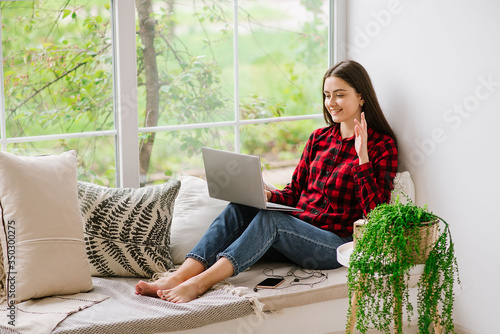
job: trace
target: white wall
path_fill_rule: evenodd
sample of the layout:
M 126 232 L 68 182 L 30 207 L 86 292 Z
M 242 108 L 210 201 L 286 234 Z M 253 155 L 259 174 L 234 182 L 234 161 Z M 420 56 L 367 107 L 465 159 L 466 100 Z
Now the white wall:
M 370 74 L 382 106 L 398 137 L 401 170 L 410 170 L 416 185 L 418 205 L 428 204 L 431 210 L 445 219 L 450 225 L 455 244 L 463 288 L 456 291 L 455 322 L 478 333 L 496 333 L 500 330 L 499 311 L 500 288 L 499 195 L 500 175 L 500 2 L 495 0 L 348 0 L 348 56 L 364 64 Z

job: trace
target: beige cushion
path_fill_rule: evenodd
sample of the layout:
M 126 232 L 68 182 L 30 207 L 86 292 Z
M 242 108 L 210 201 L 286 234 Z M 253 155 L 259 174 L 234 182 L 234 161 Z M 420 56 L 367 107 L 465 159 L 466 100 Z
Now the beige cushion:
M 83 240 L 83 229 L 77 193 L 76 154 L 73 150 L 57 156 L 19 157 L 9 153 L 0 152 L 0 208 L 4 233 L 0 233 L 5 272 L 8 283 L 6 287 L 9 299 L 19 302 L 29 299 L 59 294 L 70 294 L 89 291 L 93 288 Z
M 263 311 L 276 311 L 285 308 L 305 305 L 322 301 L 346 298 L 348 296 L 347 277 L 347 268 L 341 267 L 337 269 L 327 270 L 320 271 L 327 276 L 323 277 L 313 277 L 296 282 L 293 281 L 293 277 L 287 275 L 295 270 L 297 275 L 303 277 L 307 277 L 311 270 L 301 271 L 300 268 L 292 264 L 279 262 L 269 262 L 264 260 L 260 260 L 250 268 L 234 277 L 230 277 L 226 281 L 237 287 L 247 287 L 246 293 L 251 296 L 256 296 L 259 301 L 264 304 Z M 259 282 L 269 277 L 270 274 L 278 275 L 285 277 L 285 282 L 276 289 L 260 289 L 255 293 L 253 290 Z

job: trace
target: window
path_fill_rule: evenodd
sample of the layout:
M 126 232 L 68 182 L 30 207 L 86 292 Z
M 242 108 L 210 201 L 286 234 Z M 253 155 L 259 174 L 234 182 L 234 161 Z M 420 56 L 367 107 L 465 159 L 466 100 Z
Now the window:
M 208 146 L 264 156 L 265 165 L 295 163 L 310 132 L 323 124 L 320 99 L 322 75 L 331 62 L 331 6 L 335 0 L 252 0 L 228 1 L 146 0 L 136 3 L 132 0 L 53 0 L 19 1 L 0 1 L 3 79 L 0 127 L 2 149 L 19 154 L 52 154 L 75 148 L 79 155 L 79 178 L 107 185 L 134 186 L 140 184 L 162 182 L 173 174 L 203 175 L 200 147 Z
M 142 125 L 141 172 L 148 174 L 148 180 L 162 179 L 165 174 L 180 172 L 198 175 L 204 173 L 199 148 L 206 146 L 239 151 L 263 156 L 268 163 L 290 161 L 295 164 L 311 131 L 321 125 L 317 114 L 321 112 L 321 83 L 323 74 L 328 65 L 328 40 L 329 2 L 322 0 L 253 0 L 233 1 L 173 0 L 167 1 L 153 0 L 151 4 L 158 34 L 153 44 L 146 45 L 148 32 L 142 28 L 138 40 L 139 48 L 155 47 L 156 63 L 148 66 L 146 57 L 138 57 L 139 81 L 139 120 Z M 160 84 L 158 94 L 147 91 L 148 68 L 156 68 Z M 156 132 L 150 156 L 151 164 L 147 165 L 149 131 Z M 147 8 L 138 8 L 139 22 L 142 16 L 141 11 L 147 12 Z M 158 100 L 158 113 L 151 106 Z
M 1 130 L 1 149 L 21 155 L 38 155 L 59 153 L 69 149 L 77 149 L 79 157 L 79 175 L 81 179 L 107 184 L 115 184 L 115 131 L 114 117 L 110 6 L 107 0 L 71 1 L 42 0 L 38 1 L 4 1 L 0 2 L 3 72 Z

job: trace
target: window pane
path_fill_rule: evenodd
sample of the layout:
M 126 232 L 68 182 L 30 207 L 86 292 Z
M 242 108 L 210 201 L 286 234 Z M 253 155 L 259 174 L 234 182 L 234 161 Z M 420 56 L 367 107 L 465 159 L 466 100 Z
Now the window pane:
M 306 143 L 313 130 L 320 127 L 326 126 L 322 119 L 310 120 L 272 123 L 255 125 L 249 125 L 241 127 L 242 153 L 260 156 L 263 164 L 263 176 L 266 181 L 271 183 L 280 188 L 290 182 L 293 171 L 299 160 Z
M 112 78 L 111 35 L 109 0 L 43 0 L 41 1 L 27 1 L 1 2 L 2 24 L 2 41 L 4 65 L 5 102 L 7 137 L 20 137 L 114 129 Z
M 212 128 L 166 132 L 156 133 L 155 142 L 151 158 L 151 162 L 146 183 L 150 183 L 163 182 L 173 176 L 186 175 L 191 175 L 201 177 L 205 175 L 203 162 L 201 152 L 201 147 L 206 146 L 218 149 L 234 151 L 234 127 L 214 127 Z
M 115 171 L 114 136 L 107 137 L 96 137 L 60 140 L 10 144 L 6 147 L 8 151 L 17 155 L 30 156 L 40 155 L 59 154 L 68 150 L 76 150 L 78 155 L 78 179 L 80 180 L 113 187 L 115 186 Z M 99 150 L 95 150 L 98 146 Z
M 239 73 L 240 105 L 244 119 L 249 119 L 321 113 L 322 101 L 321 97 L 323 76 L 328 67 L 328 0 L 290 0 L 286 1 L 276 0 L 240 0 L 239 5 Z
M 139 28 L 137 37 L 138 51 L 138 75 L 139 116 L 140 124 L 147 127 L 159 125 L 188 124 L 230 120 L 234 119 L 234 103 L 233 20 L 233 1 L 219 0 L 207 2 L 199 0 L 143 0 L 137 6 L 138 24 Z M 149 5 L 153 9 L 152 14 L 155 24 L 143 24 L 143 22 L 150 22 L 148 10 Z

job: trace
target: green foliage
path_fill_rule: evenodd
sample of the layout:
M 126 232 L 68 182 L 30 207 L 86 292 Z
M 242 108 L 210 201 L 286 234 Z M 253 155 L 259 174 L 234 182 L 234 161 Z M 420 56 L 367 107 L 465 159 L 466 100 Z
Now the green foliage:
M 454 248 L 448 224 L 425 208 L 419 207 L 409 201 L 405 205 L 397 199 L 393 204 L 381 204 L 369 213 L 367 224 L 362 227 L 362 236 L 357 238 L 355 248 L 351 256 L 348 275 L 349 297 L 357 296 L 356 328 L 364 333 L 371 327 L 388 334 L 393 320 L 399 316 L 402 308 L 406 308 L 409 322 L 413 313 L 413 306 L 409 300 L 409 289 L 410 269 L 419 263 L 421 253 L 427 250 L 421 248 L 421 235 L 420 228 L 442 221 L 445 229 L 438 234 L 437 241 L 431 246 L 430 253 L 425 261 L 424 270 L 420 277 L 418 288 L 419 333 L 430 333 L 432 324 L 439 323 L 442 327 L 443 333 L 454 333 L 452 316 L 453 302 L 453 288 L 458 268 L 455 257 Z M 396 323 L 397 332 L 402 334 L 402 323 Z M 353 305 L 349 304 L 349 315 L 351 314 Z
M 7 23 L 3 33 L 8 37 L 4 45 L 6 72 L 4 81 L 6 94 L 6 110 L 8 118 L 7 128 L 10 136 L 50 134 L 96 130 L 104 128 L 112 129 L 112 102 L 109 97 L 112 91 L 111 70 L 111 60 L 109 38 L 104 36 L 109 31 L 109 18 L 104 22 L 100 15 L 88 16 L 83 20 L 78 19 L 77 10 L 60 7 L 53 1 L 38 1 L 31 4 L 32 8 L 26 8 L 25 4 L 19 2 L 3 6 L 3 22 Z M 15 21 L 26 33 L 21 37 L 16 26 Z M 40 32 L 40 27 L 46 26 L 50 21 L 50 28 Z M 68 11 L 73 12 L 70 17 Z
M 268 103 L 267 99 L 266 99 L 256 95 L 252 96 L 250 101 L 241 103 L 240 110 L 244 119 L 255 119 L 264 118 L 279 117 L 283 114 L 286 104 L 279 102 L 273 105 Z
M 114 129 L 114 122 L 112 92 L 112 64 L 111 51 L 109 5 L 99 5 L 99 0 L 91 0 L 84 5 L 76 6 L 73 1 L 40 0 L 36 1 L 1 2 L 2 16 L 2 34 L 3 38 L 5 105 L 7 137 L 19 137 L 105 130 Z M 102 179 L 106 185 L 113 181 L 115 177 L 111 173 L 115 164 L 109 164 L 109 160 L 114 161 L 114 154 L 108 159 L 108 151 L 102 146 L 96 151 L 98 139 L 90 140 L 82 138 L 77 140 L 37 142 L 10 144 L 8 150 L 25 154 L 54 154 L 66 149 L 76 149 L 79 154 L 79 178 L 91 181 Z
M 456 259 L 454 255 L 454 244 L 452 241 L 449 226 L 445 223 L 445 230 L 438 238 L 434 247 L 431 251 L 425 265 L 423 273 L 419 282 L 418 306 L 419 318 L 419 328 L 421 333 L 427 333 L 431 324 L 437 322 L 441 324 L 443 333 L 454 333 L 454 324 L 452 319 L 454 299 L 453 284 L 456 273 L 458 283 L 460 283 L 458 276 L 458 267 Z M 440 318 L 436 311 L 441 304 L 441 315 Z

